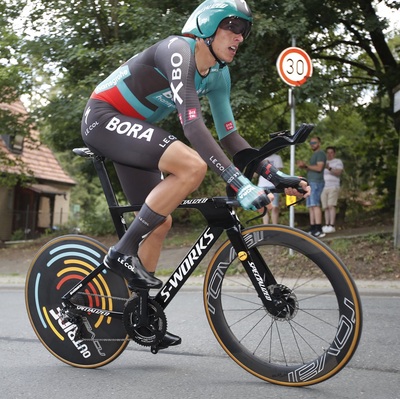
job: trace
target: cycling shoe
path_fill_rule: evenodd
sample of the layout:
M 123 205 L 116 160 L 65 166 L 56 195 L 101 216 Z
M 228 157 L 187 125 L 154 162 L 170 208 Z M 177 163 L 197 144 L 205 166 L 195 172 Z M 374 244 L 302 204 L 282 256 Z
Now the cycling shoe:
M 142 264 L 139 258 L 131 255 L 125 255 L 116 251 L 112 246 L 103 261 L 106 267 L 125 278 L 128 282 L 128 286 L 130 290 L 143 289 L 159 288 L 163 285 L 162 281 L 148 273 Z
M 167 331 L 161 341 L 158 345 L 158 349 L 165 349 L 169 347 L 170 346 L 175 346 L 180 345 L 182 341 L 180 337 L 171 333 L 170 333 Z

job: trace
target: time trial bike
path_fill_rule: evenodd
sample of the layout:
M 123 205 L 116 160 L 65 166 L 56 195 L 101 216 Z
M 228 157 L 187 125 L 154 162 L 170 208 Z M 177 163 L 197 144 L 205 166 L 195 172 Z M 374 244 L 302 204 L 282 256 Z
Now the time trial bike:
M 234 210 L 239 205 L 235 198 L 228 195 L 221 197 L 186 199 L 178 208 L 193 208 L 203 215 L 207 225 L 189 251 L 160 289 L 153 295 L 146 290 L 130 292 L 124 279 L 106 268 L 102 262 L 108 248 L 92 238 L 80 235 L 67 235 L 56 238 L 44 245 L 34 257 L 27 275 L 25 292 L 27 312 L 34 330 L 42 344 L 57 358 L 70 365 L 82 368 L 95 368 L 104 366 L 117 358 L 131 341 L 150 348 L 151 352 L 157 353 L 167 325 L 165 309 L 224 232 L 228 238 L 218 248 L 210 261 L 204 277 L 203 295 L 205 312 L 210 326 L 217 340 L 229 357 L 245 370 L 262 380 L 286 386 L 304 386 L 319 383 L 338 373 L 349 361 L 355 352 L 360 339 L 362 327 L 362 312 L 360 298 L 355 284 L 347 268 L 331 248 L 313 236 L 298 229 L 280 225 L 260 225 L 244 228 Z M 312 125 L 302 124 L 293 136 L 286 131 L 275 133 L 261 149 L 254 149 L 235 161 L 246 176 L 251 178 L 259 161 L 285 147 L 304 142 L 312 129 Z M 118 204 L 105 164 L 105 159 L 84 148 L 73 150 L 78 155 L 92 160 L 99 176 L 119 238 L 126 232 L 125 213 L 139 210 L 141 205 L 123 206 Z

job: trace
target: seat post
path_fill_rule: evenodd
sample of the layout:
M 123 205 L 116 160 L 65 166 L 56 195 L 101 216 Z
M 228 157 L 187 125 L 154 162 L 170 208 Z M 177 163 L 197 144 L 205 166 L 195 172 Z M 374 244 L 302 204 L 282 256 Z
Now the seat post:
M 108 172 L 106 168 L 104 158 L 96 155 L 94 155 L 93 160 L 94 166 L 98 175 L 100 182 L 104 192 L 109 209 L 118 237 L 121 238 L 127 230 L 126 222 L 119 210 L 121 208 L 115 195 L 115 193 L 110 180 Z
M 106 198 L 108 206 L 111 207 L 116 206 L 120 206 L 116 198 L 109 176 L 108 172 L 105 166 L 104 158 L 96 155 L 93 158 L 93 162 Z

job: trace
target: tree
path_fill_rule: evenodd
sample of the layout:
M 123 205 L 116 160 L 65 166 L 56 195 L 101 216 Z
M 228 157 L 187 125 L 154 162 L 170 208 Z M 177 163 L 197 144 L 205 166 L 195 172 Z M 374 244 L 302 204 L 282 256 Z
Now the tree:
M 13 22 L 25 5 L 25 1 L 11 1 L 0 3 L 0 114 L 1 130 L 0 134 L 9 142 L 28 136 L 32 125 L 32 119 L 25 114 L 15 112 L 10 112 L 10 105 L 20 100 L 21 96 L 31 91 L 31 70 L 25 55 L 21 50 L 21 40 L 13 29 Z M 0 186 L 15 186 L 18 182 L 22 183 L 30 178 L 30 174 L 26 167 L 18 156 L 18 154 L 12 157 L 7 156 L 4 152 L 0 151 Z M 8 173 L 11 169 L 14 173 Z
M 367 122 L 348 145 L 359 144 L 360 156 L 368 160 L 375 181 L 390 192 L 390 181 L 396 174 L 389 166 L 392 154 L 397 154 L 398 136 L 393 127 L 392 88 L 399 83 L 399 61 L 385 34 L 386 22 L 375 12 L 376 0 L 331 0 L 327 2 L 316 0 L 259 0 L 249 2 L 254 12 L 254 28 L 250 39 L 243 44 L 231 70 L 233 83 L 232 101 L 239 127 L 245 127 L 244 136 L 256 147 L 266 140 L 265 132 L 283 129 L 289 127 L 289 115 L 287 103 L 287 90 L 276 73 L 275 62 L 280 52 L 291 43 L 291 38 L 295 36 L 299 47 L 304 48 L 316 62 L 314 77 L 296 92 L 298 119 L 319 124 L 325 118 L 334 118 L 342 112 L 347 113 L 349 104 Z M 45 137 L 56 150 L 65 151 L 82 144 L 79 132 L 82 113 L 88 97 L 101 78 L 113 71 L 119 64 L 167 34 L 178 33 L 195 5 L 193 1 L 151 0 L 143 1 L 135 0 L 31 0 L 30 17 L 26 20 L 25 29 L 31 35 L 18 39 L 18 52 L 21 60 L 29 60 L 35 79 L 30 82 L 36 86 L 33 101 Z M 179 134 L 181 129 L 175 116 L 164 122 L 164 127 Z M 386 0 L 387 6 L 399 10 L 400 6 L 397 2 Z M 325 123 L 327 136 L 338 126 Z M 50 84 L 50 89 L 40 90 L 44 82 Z M 208 123 L 210 116 L 207 111 L 204 115 Z

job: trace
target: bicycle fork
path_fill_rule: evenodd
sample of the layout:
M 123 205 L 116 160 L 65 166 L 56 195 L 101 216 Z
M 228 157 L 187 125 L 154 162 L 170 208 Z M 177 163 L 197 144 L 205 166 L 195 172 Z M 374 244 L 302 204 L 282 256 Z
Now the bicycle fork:
M 249 249 L 245 242 L 238 226 L 233 226 L 226 230 L 228 236 L 231 242 L 233 247 L 236 251 L 238 258 L 242 264 L 258 295 L 266 309 L 272 314 L 279 312 L 282 305 L 281 300 L 274 297 L 274 292 L 271 292 L 269 287 L 277 287 L 277 282 L 256 247 Z

